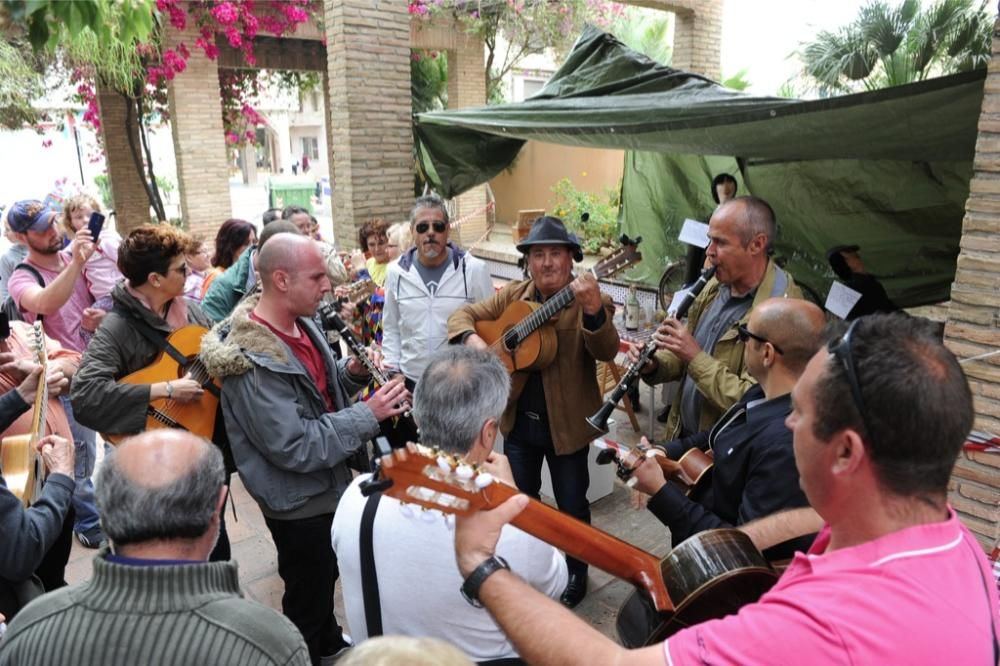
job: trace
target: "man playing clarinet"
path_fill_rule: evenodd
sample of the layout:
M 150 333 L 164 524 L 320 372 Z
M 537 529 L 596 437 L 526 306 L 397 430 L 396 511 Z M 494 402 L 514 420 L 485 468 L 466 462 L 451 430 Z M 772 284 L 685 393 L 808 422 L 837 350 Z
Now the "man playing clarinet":
M 530 279 L 509 284 L 489 300 L 461 307 L 449 318 L 448 339 L 479 348 L 489 346 L 475 332 L 475 321 L 499 319 L 507 306 L 517 300 L 543 303 L 568 285 L 576 298 L 551 321 L 559 344 L 553 363 L 537 371 L 515 371 L 510 396 L 500 426 L 505 439 L 504 445 L 518 489 L 535 498 L 540 495 L 542 459 L 548 462 L 556 503 L 561 510 L 589 524 L 590 512 L 586 494 L 589 485 L 588 444 L 594 435 L 584 417 L 600 407 L 601 397 L 596 378 L 596 361 L 612 361 L 618 350 L 619 338 L 613 323 L 614 305 L 609 297 L 601 294 L 596 279 L 589 272 L 573 278 L 573 262 L 582 260 L 581 245 L 558 218 L 545 215 L 534 222 L 530 235 L 516 247 L 524 255 Z M 567 557 L 569 579 L 560 601 L 573 608 L 587 595 L 587 564 Z

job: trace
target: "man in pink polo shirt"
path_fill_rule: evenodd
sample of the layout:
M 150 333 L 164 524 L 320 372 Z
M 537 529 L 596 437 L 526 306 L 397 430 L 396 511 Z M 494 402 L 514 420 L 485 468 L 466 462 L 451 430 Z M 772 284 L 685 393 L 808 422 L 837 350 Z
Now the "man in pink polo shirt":
M 690 627 L 653 646 L 630 652 L 614 643 L 492 561 L 500 527 L 518 514 L 528 500 L 518 495 L 497 509 L 458 520 L 455 551 L 469 596 L 482 602 L 515 644 L 522 657 L 531 664 L 848 664 L 997 664 L 999 654 L 1000 608 L 984 551 L 946 503 L 949 475 L 973 422 L 972 395 L 959 364 L 927 320 L 894 314 L 862 317 L 815 355 L 792 392 L 793 410 L 786 423 L 793 432 L 795 457 L 802 487 L 813 508 L 826 523 L 807 555 L 798 552 L 778 584 L 757 603 L 744 607 L 738 614 Z M 782 513 L 772 517 L 773 529 L 781 528 Z

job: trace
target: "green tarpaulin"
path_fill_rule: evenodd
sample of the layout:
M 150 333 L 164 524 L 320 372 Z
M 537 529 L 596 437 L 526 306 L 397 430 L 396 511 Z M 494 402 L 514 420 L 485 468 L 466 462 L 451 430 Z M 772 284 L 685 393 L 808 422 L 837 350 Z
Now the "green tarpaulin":
M 432 184 L 443 196 L 452 196 L 490 179 L 512 163 L 526 140 L 627 150 L 623 183 L 622 230 L 630 235 L 642 235 L 645 261 L 630 277 L 655 282 L 665 262 L 685 254 L 676 238 L 684 218 L 707 220 L 713 208 L 708 182 L 718 171 L 732 172 L 740 182 L 740 192 L 762 196 L 774 206 L 780 225 L 776 249 L 796 277 L 824 295 L 832 276 L 824 260 L 824 249 L 839 243 L 859 243 L 868 268 L 881 277 L 892 298 L 904 306 L 947 300 L 953 277 L 975 146 L 985 71 L 981 70 L 868 93 L 808 101 L 752 96 L 729 90 L 705 78 L 659 65 L 631 51 L 612 36 L 588 27 L 565 62 L 539 94 L 524 103 L 420 114 L 415 125 L 419 161 Z

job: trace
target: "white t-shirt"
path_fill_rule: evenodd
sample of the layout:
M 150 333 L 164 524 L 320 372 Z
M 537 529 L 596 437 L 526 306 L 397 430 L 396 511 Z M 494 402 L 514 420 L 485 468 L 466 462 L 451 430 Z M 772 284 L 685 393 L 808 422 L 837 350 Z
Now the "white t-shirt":
M 459 592 L 463 579 L 456 565 L 454 547 L 454 517 L 408 505 L 404 506 L 393 498 L 383 497 L 378 507 L 373 532 L 373 546 L 382 613 L 383 633 L 438 638 L 453 644 L 475 662 L 517 656 L 513 646 L 485 609 L 473 608 Z M 339 502 L 333 523 L 332 542 L 337 555 L 349 633 L 356 643 L 367 638 L 361 577 L 359 542 L 361 517 L 367 500 L 360 492 L 359 484 L 370 475 L 362 475 L 355 479 Z M 566 560 L 558 550 L 510 525 L 504 527 L 496 552 L 507 561 L 514 572 L 544 594 L 556 599 L 562 593 L 567 582 Z

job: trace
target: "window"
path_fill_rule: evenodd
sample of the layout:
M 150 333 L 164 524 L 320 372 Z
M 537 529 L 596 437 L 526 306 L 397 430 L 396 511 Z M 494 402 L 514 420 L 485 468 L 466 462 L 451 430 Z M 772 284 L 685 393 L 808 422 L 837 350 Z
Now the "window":
M 316 137 L 302 137 L 301 140 L 302 150 L 302 154 L 306 155 L 311 159 L 319 159 L 318 140 Z

